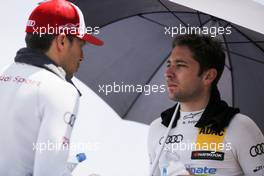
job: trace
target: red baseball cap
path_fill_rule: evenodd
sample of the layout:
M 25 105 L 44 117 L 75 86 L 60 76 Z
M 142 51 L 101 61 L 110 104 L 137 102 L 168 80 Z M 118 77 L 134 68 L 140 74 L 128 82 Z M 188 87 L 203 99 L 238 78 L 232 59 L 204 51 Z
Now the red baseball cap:
M 70 2 L 65 0 L 49 0 L 43 2 L 34 9 L 29 18 L 27 23 L 26 30 L 27 33 L 40 34 L 38 35 L 49 34 L 57 35 L 60 34 L 73 35 L 83 40 L 95 45 L 103 45 L 103 41 L 99 39 L 88 33 L 85 24 L 83 15 L 81 11 L 77 6 Z

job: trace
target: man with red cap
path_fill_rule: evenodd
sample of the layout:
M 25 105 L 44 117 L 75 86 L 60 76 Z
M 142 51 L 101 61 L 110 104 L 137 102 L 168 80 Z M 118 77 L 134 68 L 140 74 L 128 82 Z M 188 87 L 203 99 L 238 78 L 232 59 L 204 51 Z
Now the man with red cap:
M 82 13 L 80 9 L 70 2 L 63 0 L 50 0 L 42 3 L 35 8 L 29 17 L 26 28 L 26 47 L 19 50 L 15 58 L 15 62 L 4 69 L 0 73 L 0 110 L 1 114 L 0 133 L 0 176 L 50 176 L 71 175 L 72 168 L 72 164 L 68 163 L 71 133 L 77 115 L 79 100 L 81 94 L 71 80 L 83 59 L 83 53 L 82 48 L 86 42 L 96 45 L 103 45 L 102 41 L 87 33 Z M 78 155 L 79 162 L 86 158 L 82 155 Z

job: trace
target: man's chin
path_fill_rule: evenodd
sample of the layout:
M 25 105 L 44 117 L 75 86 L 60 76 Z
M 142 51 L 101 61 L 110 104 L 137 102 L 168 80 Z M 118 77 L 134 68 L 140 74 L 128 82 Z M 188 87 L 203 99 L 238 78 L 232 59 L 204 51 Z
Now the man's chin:
M 178 99 L 176 95 L 172 94 L 169 93 L 169 98 L 174 101 L 177 101 Z

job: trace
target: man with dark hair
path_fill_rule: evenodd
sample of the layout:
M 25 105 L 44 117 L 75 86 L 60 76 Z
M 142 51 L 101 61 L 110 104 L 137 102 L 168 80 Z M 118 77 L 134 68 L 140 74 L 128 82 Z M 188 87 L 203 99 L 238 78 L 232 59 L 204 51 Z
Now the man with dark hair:
M 53 39 L 57 36 L 49 34 L 45 34 L 41 36 L 35 34 L 29 33 L 27 33 L 25 39 L 26 44 L 27 48 L 36 49 L 41 51 L 45 53 L 46 52 L 48 51 L 51 45 L 53 40 Z M 71 44 L 74 39 L 74 36 L 70 35 L 66 35 L 69 40 Z
M 242 176 L 240 175 L 255 176 L 264 175 L 264 137 L 257 125 L 248 117 L 239 113 L 239 109 L 230 107 L 220 98 L 220 94 L 217 87 L 218 82 L 224 69 L 225 61 L 225 55 L 220 42 L 209 37 L 196 35 L 184 35 L 176 37 L 173 43 L 173 48 L 167 62 L 168 63 L 165 75 L 170 99 L 177 101 L 178 112 L 175 106 L 161 113 L 161 118 L 157 119 L 151 123 L 149 132 L 148 143 L 149 154 L 153 172 L 155 172 L 150 174 L 157 176 L 162 175 L 205 175 L 228 176 Z M 164 135 L 166 130 L 169 130 L 168 135 Z M 172 128 L 168 129 L 171 122 Z M 164 148 L 161 147 L 164 142 Z
M 0 71 L 0 110 L 1 114 L 0 133 L 0 176 L 62 176 L 70 175 L 73 168 L 77 163 L 85 159 L 85 154 L 79 154 L 77 158 L 69 156 L 70 140 L 71 132 L 75 122 L 78 110 L 79 99 L 81 94 L 71 80 L 83 59 L 83 53 L 82 49 L 86 42 L 97 45 L 103 45 L 102 41 L 89 34 L 87 34 L 82 13 L 79 8 L 70 2 L 63 0 L 50 0 L 42 3 L 33 10 L 28 20 L 25 39 L 27 47 L 19 50 L 16 55 L 14 63 Z M 70 163 L 69 160 L 73 161 L 76 160 L 76 163 Z

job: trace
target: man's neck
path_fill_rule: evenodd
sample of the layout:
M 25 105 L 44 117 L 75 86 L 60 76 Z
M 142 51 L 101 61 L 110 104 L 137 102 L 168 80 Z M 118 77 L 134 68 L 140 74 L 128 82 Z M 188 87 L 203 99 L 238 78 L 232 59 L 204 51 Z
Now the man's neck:
M 192 101 L 180 102 L 180 105 L 181 111 L 189 112 L 203 110 L 201 109 L 205 109 L 209 101 L 210 97 L 210 92 L 208 92 L 206 93 L 201 95 L 195 99 L 191 100 Z

